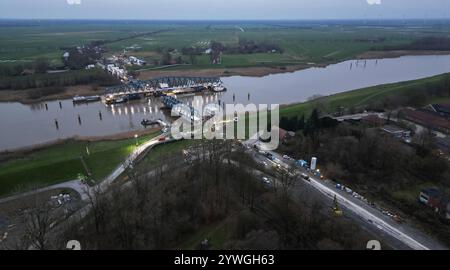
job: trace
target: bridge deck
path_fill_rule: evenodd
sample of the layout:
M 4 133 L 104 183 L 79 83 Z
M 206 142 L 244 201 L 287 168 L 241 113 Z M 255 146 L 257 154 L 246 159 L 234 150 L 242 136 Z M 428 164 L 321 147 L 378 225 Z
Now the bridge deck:
M 210 86 L 216 84 L 222 84 L 220 77 L 162 77 L 149 80 L 137 80 L 129 82 L 129 83 L 107 88 L 105 91 L 105 95 L 110 95 L 133 94 L 141 94 L 150 93 L 156 91 L 169 91 L 181 87 L 186 88 L 193 87 L 206 86 Z

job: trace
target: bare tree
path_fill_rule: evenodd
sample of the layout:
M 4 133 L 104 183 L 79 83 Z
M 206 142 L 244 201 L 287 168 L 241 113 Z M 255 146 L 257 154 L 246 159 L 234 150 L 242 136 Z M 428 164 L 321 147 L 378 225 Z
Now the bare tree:
M 107 201 L 107 197 L 102 195 L 101 188 L 98 186 L 91 189 L 91 192 L 87 192 L 87 195 L 89 200 L 89 204 L 91 208 L 96 231 L 97 234 L 101 234 L 104 230 L 106 224 L 105 223 L 105 219 L 107 208 L 108 203 Z
M 23 218 L 24 218 L 23 223 L 25 226 L 22 242 L 30 248 L 44 250 L 52 248 L 50 237 L 50 232 L 56 222 L 56 215 L 53 211 L 52 212 L 53 208 L 49 202 L 40 198 L 36 196 L 34 203 L 32 207 L 25 211 Z
M 294 186 L 297 181 L 298 177 L 295 170 L 296 169 L 290 168 L 286 169 L 281 169 L 279 179 L 281 196 L 287 207 L 289 206 L 290 198 L 290 194 L 291 190 Z

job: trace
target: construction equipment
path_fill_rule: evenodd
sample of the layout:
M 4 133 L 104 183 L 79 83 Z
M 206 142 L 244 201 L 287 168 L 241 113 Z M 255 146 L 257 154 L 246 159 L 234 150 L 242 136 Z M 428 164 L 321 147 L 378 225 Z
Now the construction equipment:
M 339 217 L 343 215 L 343 213 L 339 206 L 337 199 L 337 197 L 335 194 L 334 198 L 333 207 L 333 211 L 335 215 Z

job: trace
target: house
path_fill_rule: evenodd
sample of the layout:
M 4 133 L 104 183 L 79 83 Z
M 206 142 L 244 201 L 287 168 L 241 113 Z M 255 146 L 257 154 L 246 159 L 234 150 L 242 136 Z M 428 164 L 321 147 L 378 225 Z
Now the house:
M 129 58 L 129 62 L 134 65 L 138 65 L 141 66 L 146 65 L 146 61 L 140 59 L 134 56 L 130 56 Z
M 434 209 L 436 213 L 437 213 L 443 218 L 446 220 L 450 220 L 450 195 L 442 193 L 439 189 L 435 188 L 429 188 L 421 191 L 419 198 L 419 201 L 424 204 Z
M 409 138 L 411 135 L 411 131 L 405 130 L 399 127 L 392 125 L 386 125 L 382 127 L 381 126 L 381 130 L 390 135 L 396 138 Z
M 286 141 L 287 139 L 291 137 L 292 133 L 295 137 L 295 133 L 287 131 L 281 128 L 278 128 L 279 136 L 279 141 L 282 142 Z M 263 142 L 270 142 L 272 138 L 270 132 L 266 131 L 263 131 L 264 134 L 259 137 L 259 140 Z M 269 139 L 264 139 L 267 138 Z
M 64 60 L 67 61 L 68 61 L 69 57 L 70 57 L 70 53 L 69 52 L 65 52 L 63 55 Z
M 289 131 L 287 131 L 281 128 L 277 128 L 279 129 L 279 137 L 280 141 L 284 141 L 294 136 L 295 136 L 295 132 Z
M 426 188 L 428 189 L 423 189 L 420 193 L 419 197 L 419 201 L 423 204 L 436 209 L 440 209 L 439 208 L 441 201 L 442 194 L 440 190 L 436 188 Z
M 450 121 L 442 116 L 438 113 L 430 111 L 422 110 L 418 110 L 406 109 L 401 111 L 400 116 L 404 119 L 418 124 L 429 128 L 433 130 L 440 131 L 449 134 L 450 132 Z

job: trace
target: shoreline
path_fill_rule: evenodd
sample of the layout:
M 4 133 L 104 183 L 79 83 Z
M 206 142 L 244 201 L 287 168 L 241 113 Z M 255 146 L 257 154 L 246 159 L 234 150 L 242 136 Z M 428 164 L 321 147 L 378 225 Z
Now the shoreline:
M 419 50 L 415 51 L 403 50 L 396 50 L 392 51 L 369 51 L 362 54 L 357 57 L 357 60 L 365 60 L 386 59 L 397 58 L 405 56 L 433 56 L 450 55 L 450 51 L 427 51 Z
M 30 98 L 30 94 L 37 89 L 13 90 L 0 90 L 0 103 L 3 102 L 7 103 L 10 102 L 17 102 L 30 105 L 47 101 L 51 101 L 71 99 L 77 95 L 103 95 L 105 87 L 100 87 L 94 90 L 92 85 L 78 85 L 76 86 L 72 86 L 66 87 L 61 93 L 44 96 L 37 99 Z
M 13 158 L 19 158 L 23 156 L 55 146 L 62 145 L 68 142 L 89 142 L 112 141 L 119 141 L 134 138 L 134 135 L 143 136 L 149 135 L 157 132 L 161 130 L 161 128 L 151 128 L 143 130 L 122 132 L 115 134 L 103 136 L 75 136 L 67 138 L 54 140 L 42 143 L 38 143 L 33 145 L 6 150 L 0 151 L 0 163 L 5 162 Z
M 142 71 L 138 77 L 138 79 L 146 80 L 158 77 L 171 76 L 194 76 L 217 77 L 230 77 L 234 76 L 253 77 L 263 77 L 275 74 L 292 73 L 310 68 L 324 68 L 330 65 L 353 60 L 361 60 L 386 59 L 397 58 L 405 56 L 431 56 L 450 55 L 450 51 L 418 51 L 399 50 L 395 51 L 369 51 L 348 59 L 342 59 L 338 61 L 322 63 L 315 63 L 300 65 L 265 67 L 220 68 L 193 69 L 181 70 L 165 70 L 167 69 Z M 70 99 L 77 95 L 103 95 L 105 87 L 99 87 L 93 90 L 93 85 L 79 85 L 66 87 L 61 93 L 44 96 L 38 99 L 31 99 L 29 94 L 37 89 L 13 90 L 4 90 L 0 91 L 0 102 L 18 102 L 24 104 L 31 104 L 49 101 L 61 100 L 66 99 Z

